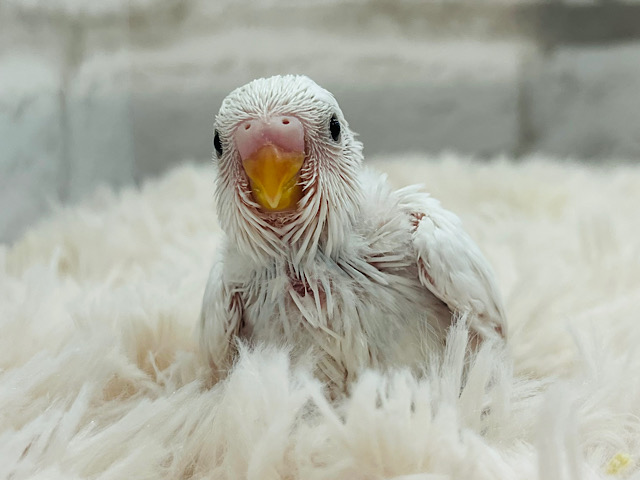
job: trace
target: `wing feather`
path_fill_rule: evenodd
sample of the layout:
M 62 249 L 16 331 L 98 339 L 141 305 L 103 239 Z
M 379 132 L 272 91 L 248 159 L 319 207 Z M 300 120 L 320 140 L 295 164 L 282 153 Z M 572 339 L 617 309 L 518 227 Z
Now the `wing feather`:
M 413 244 L 416 254 L 419 277 L 422 284 L 434 295 L 448 305 L 452 311 L 461 314 L 467 313 L 471 315 L 470 328 L 482 339 L 499 336 L 506 338 L 506 321 L 501 298 L 493 270 L 478 247 L 464 230 L 458 217 L 440 206 L 437 200 L 427 197 L 412 214 L 413 236 Z

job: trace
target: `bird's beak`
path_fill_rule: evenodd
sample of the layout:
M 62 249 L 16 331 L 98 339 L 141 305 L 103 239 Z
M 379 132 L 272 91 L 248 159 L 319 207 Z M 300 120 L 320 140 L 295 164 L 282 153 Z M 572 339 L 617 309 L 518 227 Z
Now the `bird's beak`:
M 261 147 L 249 157 L 241 161 L 249 179 L 254 199 L 265 209 L 273 211 L 282 211 L 294 208 L 302 195 L 302 188 L 298 181 L 298 175 L 303 163 L 305 156 L 304 152 L 286 152 L 272 144 L 268 144 Z
M 302 123 L 294 116 L 282 116 L 248 120 L 239 125 L 233 135 L 243 167 L 248 177 L 254 200 L 268 211 L 282 211 L 294 209 L 302 196 L 299 174 L 305 158 L 304 131 Z

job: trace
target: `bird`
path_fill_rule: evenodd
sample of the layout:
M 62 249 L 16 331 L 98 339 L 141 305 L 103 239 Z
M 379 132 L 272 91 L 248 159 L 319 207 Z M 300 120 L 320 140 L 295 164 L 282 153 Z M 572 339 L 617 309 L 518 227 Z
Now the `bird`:
M 488 341 L 506 343 L 507 327 L 503 304 L 492 267 L 464 229 L 459 218 L 418 186 L 393 189 L 386 176 L 364 164 L 363 146 L 351 130 L 334 96 L 305 75 L 281 75 L 257 79 L 236 89 L 225 98 L 215 119 L 213 134 L 216 214 L 224 235 L 205 288 L 198 331 L 201 352 L 215 379 L 223 379 L 233 367 L 241 344 L 288 348 L 292 361 L 311 361 L 314 376 L 335 391 L 346 392 L 350 384 L 368 369 L 384 371 L 406 368 L 420 373 L 445 348 L 447 329 L 462 318 L 467 320 L 472 345 Z

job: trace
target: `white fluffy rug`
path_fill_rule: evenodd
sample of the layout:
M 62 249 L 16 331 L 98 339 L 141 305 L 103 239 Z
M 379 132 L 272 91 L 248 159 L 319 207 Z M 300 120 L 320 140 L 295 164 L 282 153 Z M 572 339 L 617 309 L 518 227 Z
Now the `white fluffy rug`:
M 79 207 L 62 209 L 11 247 L 0 247 L 0 479 L 147 479 L 176 478 L 251 479 L 545 479 L 640 478 L 640 214 L 640 166 L 606 169 L 532 159 L 519 165 L 501 161 L 484 164 L 444 155 L 437 159 L 378 160 L 396 185 L 420 182 L 459 216 L 495 266 L 505 298 L 510 325 L 511 358 L 485 348 L 473 362 L 467 383 L 460 395 L 461 349 L 466 335 L 459 329 L 451 332 L 449 356 L 426 378 L 419 380 L 402 371 L 388 377 L 365 374 L 342 404 L 328 404 L 319 385 L 305 371 L 290 371 L 285 351 L 245 351 L 227 382 L 205 389 L 206 370 L 199 362 L 193 333 L 208 272 L 220 234 L 212 208 L 213 171 L 210 166 L 183 166 L 138 191 L 100 192 Z

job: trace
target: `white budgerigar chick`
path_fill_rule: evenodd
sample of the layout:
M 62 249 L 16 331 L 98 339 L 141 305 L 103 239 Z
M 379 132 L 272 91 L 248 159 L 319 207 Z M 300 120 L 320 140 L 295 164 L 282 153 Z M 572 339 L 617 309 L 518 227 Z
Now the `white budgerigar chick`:
M 201 348 L 218 379 L 233 364 L 238 338 L 252 344 L 262 343 L 290 347 L 294 360 L 309 355 L 316 360 L 316 375 L 334 388 L 344 389 L 363 369 L 406 367 L 421 370 L 443 345 L 447 327 L 465 312 L 476 342 L 490 337 L 505 338 L 506 328 L 502 303 L 491 268 L 456 216 L 440 207 L 440 203 L 415 187 L 392 190 L 383 176 L 363 167 L 362 144 L 355 139 L 334 97 L 307 77 L 290 75 L 259 79 L 237 89 L 224 100 L 215 121 L 214 143 L 217 168 L 216 193 L 218 219 L 226 235 L 219 260 L 212 269 L 204 297 L 200 327 Z

